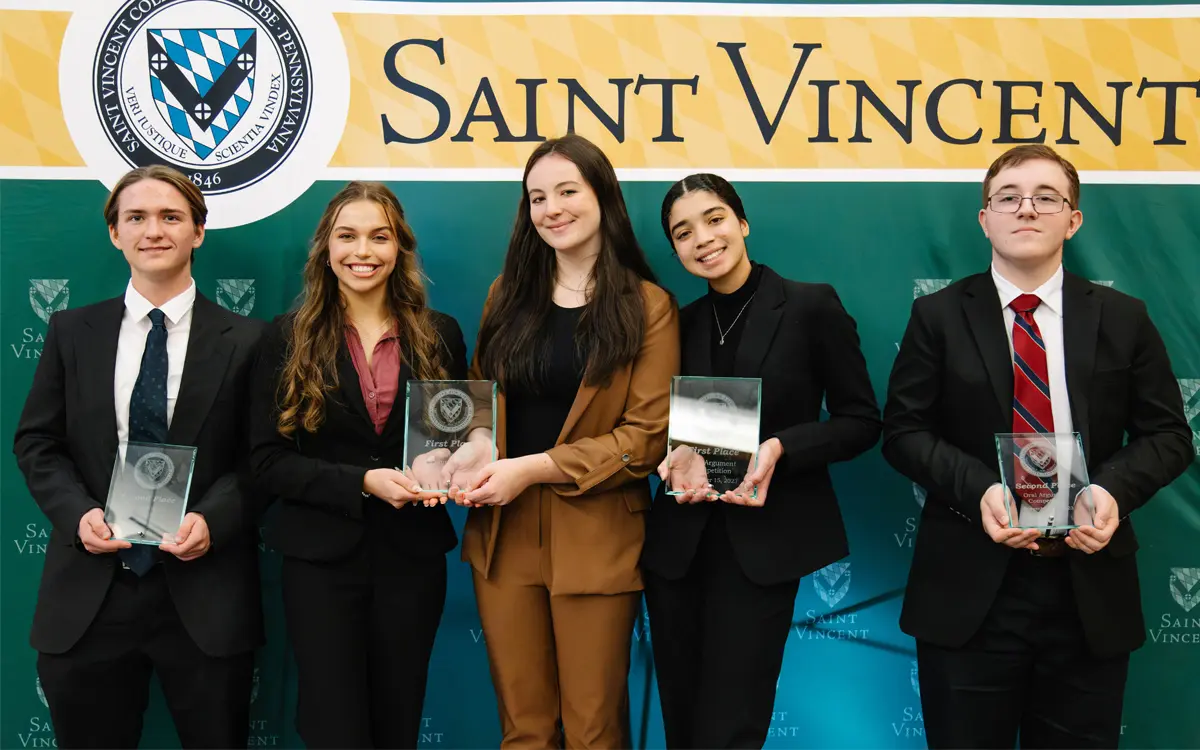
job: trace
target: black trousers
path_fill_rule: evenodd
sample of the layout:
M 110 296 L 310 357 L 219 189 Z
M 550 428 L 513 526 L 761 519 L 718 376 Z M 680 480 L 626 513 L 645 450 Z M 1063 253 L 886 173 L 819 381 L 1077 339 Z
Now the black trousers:
M 1117 748 L 1129 656 L 1101 659 L 1090 653 L 1085 640 L 1074 597 L 1067 558 L 1037 558 L 1026 553 L 1014 556 L 999 594 L 980 631 L 963 648 L 949 649 L 918 641 L 918 663 L 923 716 L 929 748 L 1012 748 L 1019 741 L 1021 748 Z
M 746 578 L 735 558 L 720 511 L 711 515 L 691 566 L 683 578 L 671 581 L 646 570 L 645 591 L 667 748 L 761 748 L 767 737 L 784 650 L 790 629 L 799 580 L 763 587 Z
M 139 745 L 152 671 L 157 674 L 183 748 L 244 748 L 247 742 L 253 670 L 253 651 L 229 657 L 213 657 L 203 653 L 184 629 L 169 593 L 161 564 L 140 578 L 125 569 L 117 573 L 96 619 L 75 646 L 63 654 L 39 653 L 37 666 L 59 748 L 133 748 Z
M 282 572 L 282 588 L 287 627 L 298 668 L 297 730 L 308 748 L 415 748 L 418 741 L 430 656 L 445 603 L 447 570 L 445 556 L 411 557 L 384 553 L 368 539 L 349 559 L 319 563 L 285 557 Z

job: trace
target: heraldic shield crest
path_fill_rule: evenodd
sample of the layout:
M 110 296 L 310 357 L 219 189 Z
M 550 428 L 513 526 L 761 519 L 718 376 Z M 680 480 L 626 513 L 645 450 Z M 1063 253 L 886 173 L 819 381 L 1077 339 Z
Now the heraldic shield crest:
M 216 300 L 220 306 L 239 315 L 246 316 L 252 311 L 255 303 L 256 295 L 254 284 L 255 279 L 217 279 Z
M 1170 588 L 1171 594 L 1175 601 L 1183 608 L 1185 612 L 1189 612 L 1200 603 L 1200 568 L 1171 568 L 1170 581 Z
M 834 607 L 844 598 L 848 591 L 851 580 L 851 562 L 837 562 L 818 570 L 814 575 L 813 582 L 817 595 L 830 607 Z
M 173 131 L 200 159 L 206 159 L 223 141 L 247 112 L 253 96 L 257 37 L 256 29 L 208 29 L 149 29 L 147 33 L 149 76 L 154 100 L 160 112 Z
M 30 279 L 29 299 L 32 310 L 43 322 L 48 323 L 53 313 L 66 309 L 69 301 L 68 279 Z

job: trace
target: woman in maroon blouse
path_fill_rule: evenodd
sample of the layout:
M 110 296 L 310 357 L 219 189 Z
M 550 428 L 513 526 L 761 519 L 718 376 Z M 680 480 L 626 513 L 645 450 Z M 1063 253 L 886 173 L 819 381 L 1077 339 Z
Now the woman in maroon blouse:
M 424 501 L 415 482 L 391 467 L 401 464 L 406 380 L 463 379 L 467 371 L 464 340 L 455 319 L 427 308 L 413 234 L 395 195 L 382 184 L 351 182 L 331 200 L 320 221 L 304 269 L 304 289 L 294 310 L 276 320 L 264 336 L 257 366 L 251 436 L 251 465 L 262 490 L 281 498 L 280 509 L 268 529 L 268 542 L 283 555 L 283 596 L 288 629 L 299 670 L 298 731 L 308 747 L 416 747 L 429 659 L 446 596 L 446 554 L 457 541 L 446 509 L 436 500 Z

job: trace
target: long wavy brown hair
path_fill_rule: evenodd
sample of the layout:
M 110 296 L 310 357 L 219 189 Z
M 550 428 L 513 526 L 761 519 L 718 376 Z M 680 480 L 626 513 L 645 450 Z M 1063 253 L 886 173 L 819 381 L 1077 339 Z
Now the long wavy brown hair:
M 335 274 L 329 266 L 329 241 L 339 213 L 346 204 L 362 200 L 372 201 L 382 208 L 398 246 L 396 264 L 387 281 L 386 303 L 398 329 L 402 355 L 418 380 L 445 379 L 444 348 L 432 324 L 414 234 L 405 219 L 403 208 L 391 190 L 381 183 L 352 181 L 330 200 L 321 218 L 312 241 L 303 273 L 304 285 L 295 310 L 292 314 L 287 356 L 280 375 L 278 398 L 280 413 L 277 426 L 280 434 L 291 437 L 298 427 L 310 433 L 316 432 L 324 419 L 326 395 L 338 387 L 337 358 L 348 325 L 343 297 Z
M 555 153 L 572 161 L 595 194 L 601 211 L 601 248 L 592 273 L 594 282 L 575 332 L 577 350 L 585 359 L 584 381 L 589 385 L 606 385 L 618 369 L 634 359 L 643 341 L 645 312 L 640 287 L 642 279 L 658 284 L 634 233 L 614 167 L 601 149 L 582 136 L 571 134 L 541 143 L 527 159 L 518 207 L 501 278 L 488 313 L 481 324 L 477 348 L 477 358 L 484 376 L 498 381 L 505 390 L 517 384 L 536 391 L 550 359 L 550 330 L 546 324 L 552 304 L 557 262 L 555 250 L 540 237 L 530 215 L 527 185 L 529 172 L 540 159 Z

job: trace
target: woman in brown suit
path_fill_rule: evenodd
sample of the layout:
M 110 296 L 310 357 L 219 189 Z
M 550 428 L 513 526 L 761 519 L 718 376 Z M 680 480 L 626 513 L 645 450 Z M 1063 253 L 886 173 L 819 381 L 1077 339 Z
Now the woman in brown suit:
M 638 567 L 650 498 L 646 477 L 665 455 L 670 380 L 679 362 L 677 312 L 673 298 L 658 286 L 634 235 L 615 173 L 604 153 L 584 138 L 570 135 L 541 144 L 527 161 L 520 204 L 502 275 L 491 286 L 484 312 L 471 376 L 499 382 L 498 444 L 503 458 L 470 475 L 456 475 L 456 500 L 471 506 L 463 537 L 463 558 L 473 566 L 474 582 L 498 703 L 505 747 L 629 747 L 627 681 L 632 626 L 643 586 Z

